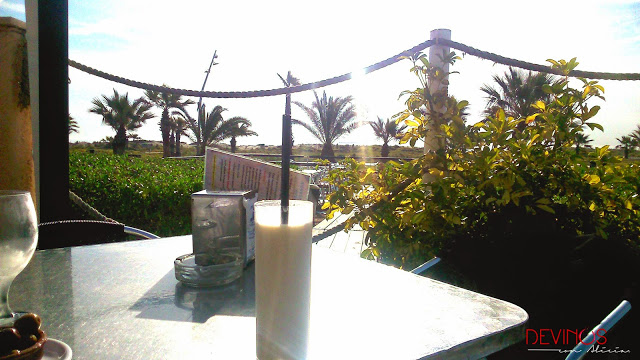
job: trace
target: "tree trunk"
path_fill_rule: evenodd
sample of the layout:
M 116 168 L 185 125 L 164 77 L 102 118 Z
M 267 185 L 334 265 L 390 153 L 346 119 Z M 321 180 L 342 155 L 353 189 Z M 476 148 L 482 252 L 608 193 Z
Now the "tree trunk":
M 162 136 L 163 148 L 163 157 L 171 157 L 171 151 L 169 147 L 170 131 L 170 125 L 168 113 L 168 109 L 164 108 L 160 122 L 160 128 Z
M 175 131 L 173 130 L 170 131 L 169 143 L 169 147 L 171 156 L 175 156 Z
M 624 158 L 627 159 L 628 159 L 629 155 L 629 147 L 624 147 Z
M 236 137 L 234 136 L 233 135 L 230 142 L 231 148 L 231 152 L 234 153 L 236 152 L 236 148 L 237 144 Z
M 321 152 L 321 158 L 332 162 L 335 161 L 335 157 L 334 152 L 332 148 L 332 146 L 330 142 L 326 142 L 323 146 L 323 148 Z
M 118 129 L 112 143 L 113 152 L 114 154 L 118 154 L 120 155 L 125 153 L 125 151 L 127 143 L 126 130 L 123 124 Z
M 381 151 L 381 156 L 384 157 L 388 157 L 390 152 L 390 151 L 389 147 L 387 143 L 383 143 Z
M 176 150 L 175 154 L 179 157 L 182 156 L 181 153 L 181 142 L 180 144 L 181 138 L 181 132 L 179 129 L 177 132 L 176 130 L 175 139 Z

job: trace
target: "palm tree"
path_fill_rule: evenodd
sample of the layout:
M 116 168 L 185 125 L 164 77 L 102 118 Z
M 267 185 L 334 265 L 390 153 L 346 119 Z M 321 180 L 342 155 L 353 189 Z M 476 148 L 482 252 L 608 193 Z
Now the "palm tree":
M 128 140 L 127 137 L 127 131 L 133 131 L 141 126 L 149 119 L 155 116 L 149 111 L 152 106 L 142 98 L 137 99 L 131 102 L 128 97 L 128 93 L 122 96 L 114 89 L 114 93 L 112 97 L 108 97 L 104 95 L 100 98 L 95 98 L 91 101 L 94 106 L 88 111 L 102 116 L 103 123 L 113 128 L 116 132 L 112 145 L 114 154 L 124 154 Z
M 246 136 L 257 136 L 258 134 L 248 128 L 251 126 L 251 122 L 245 118 L 241 117 L 233 117 L 227 120 L 233 124 L 230 127 L 230 138 L 231 152 L 234 153 L 236 152 L 236 148 L 237 142 L 236 138 Z
M 355 109 L 352 103 L 353 99 L 351 96 L 334 98 L 328 97 L 324 91 L 321 99 L 314 90 L 315 100 L 310 107 L 298 102 L 293 102 L 306 113 L 310 120 L 311 124 L 306 123 L 299 120 L 292 120 L 292 123 L 302 126 L 323 143 L 323 147 L 320 158 L 333 160 L 335 156 L 331 145 L 339 138 L 344 135 L 349 133 L 361 125 L 361 124 L 354 122 L 356 117 Z
M 634 150 L 638 145 L 640 141 L 636 140 L 633 136 L 623 136 L 621 137 L 616 139 L 620 144 L 617 148 L 622 148 L 624 152 L 624 159 L 628 159 L 630 151 Z
M 69 115 L 68 129 L 68 133 L 70 134 L 75 132 L 76 133 L 80 132 L 79 131 L 79 127 L 77 122 L 73 117 Z
M 284 78 L 279 74 L 277 74 L 283 83 L 285 87 L 288 87 L 301 85 L 301 83 L 300 79 L 292 75 L 291 71 L 288 71 L 286 78 Z M 293 129 L 291 129 L 291 145 L 290 154 L 294 153 L 293 152 L 294 138 Z M 290 104 L 291 98 L 291 94 L 287 94 L 286 97 L 287 104 Z M 292 119 L 292 123 L 293 125 L 293 121 Z
M 526 73 L 510 67 L 502 76 L 494 75 L 493 79 L 497 87 L 485 84 L 479 89 L 486 94 L 487 103 L 484 113 L 488 116 L 495 116 L 497 109 L 502 108 L 507 116 L 517 119 L 524 118 L 533 114 L 536 110 L 531 106 L 540 100 L 545 101 L 551 97 L 542 90 L 544 84 L 550 85 L 556 80 L 551 75 L 540 73 L 534 73 L 530 72 Z M 526 123 L 522 122 L 519 125 L 520 130 L 524 129 Z
M 292 75 L 291 71 L 288 71 L 286 79 L 282 77 L 282 76 L 278 74 L 279 77 L 285 86 L 287 87 L 300 85 L 301 84 L 300 80 L 296 77 Z
M 630 137 L 636 140 L 636 143 L 640 144 L 640 125 L 637 125 L 637 127 L 630 135 Z
M 172 156 L 178 156 L 176 157 L 182 156 L 181 151 L 181 135 L 185 133 L 188 128 L 188 121 L 180 114 L 171 117 L 171 135 L 174 140 L 173 143 L 175 144 L 172 151 Z
M 576 155 L 580 154 L 580 150 L 581 146 L 586 147 L 590 147 L 589 143 L 593 141 L 590 137 L 582 132 L 578 132 L 575 136 L 575 140 L 574 140 L 576 148 Z
M 172 155 L 171 144 L 171 124 L 170 111 L 173 109 L 183 109 L 188 105 L 195 104 L 191 99 L 183 100 L 181 95 L 158 91 L 146 90 L 145 94 L 148 103 L 156 106 L 162 110 L 162 115 L 159 124 L 162 135 L 163 149 L 163 157 L 167 157 Z
M 205 104 L 202 104 L 199 112 L 197 121 L 190 116 L 184 109 L 180 112 L 187 120 L 187 127 L 192 133 L 186 135 L 196 143 L 197 151 L 197 155 L 204 155 L 207 146 L 224 140 L 232 137 L 233 129 L 250 123 L 246 119 L 239 117 L 234 117 L 224 121 L 222 114 L 226 109 L 220 106 L 216 106 L 207 114 Z
M 382 118 L 378 117 L 377 121 L 370 121 L 369 124 L 372 128 L 376 137 L 381 139 L 383 143 L 381 151 L 381 157 L 388 157 L 390 152 L 388 143 L 393 140 L 397 140 L 397 135 L 404 130 L 407 126 L 403 124 L 399 126 L 395 121 L 387 119 L 386 122 Z

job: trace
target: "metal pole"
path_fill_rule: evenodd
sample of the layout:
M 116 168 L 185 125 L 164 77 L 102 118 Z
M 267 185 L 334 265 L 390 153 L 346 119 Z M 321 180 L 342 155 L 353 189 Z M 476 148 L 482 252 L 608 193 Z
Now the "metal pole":
M 442 39 L 451 40 L 451 30 L 447 29 L 435 29 L 430 32 L 430 39 L 435 41 L 436 43 L 429 48 L 429 62 L 435 67 L 442 69 L 445 73 L 449 73 L 449 64 L 442 61 L 443 52 L 447 55 L 450 51 L 449 47 L 437 44 L 437 39 Z M 438 131 L 437 126 L 430 118 L 427 125 L 427 130 L 424 141 L 424 154 L 431 153 L 437 151 L 441 146 L 440 141 L 436 135 Z M 443 90 L 446 96 L 448 93 L 448 86 L 437 79 L 430 77 L 428 80 L 428 86 L 430 94 L 434 94 Z M 427 173 L 423 175 L 423 182 L 429 182 L 435 179 L 432 175 Z
M 206 146 L 201 143 L 205 140 L 201 138 L 204 131 L 204 125 L 201 120 L 200 116 L 200 112 L 202 104 L 202 95 L 199 99 L 197 106 L 197 115 L 196 113 L 197 125 L 199 131 L 196 135 L 197 145 L 197 150 L 198 154 L 202 145 L 202 150 L 203 152 Z M 204 91 L 211 69 L 213 65 L 218 65 L 214 62 L 217 57 L 217 50 L 215 50 L 212 58 L 211 62 L 207 71 L 205 71 L 206 75 L 200 92 Z
M 206 74 L 201 90 L 201 92 L 204 91 L 206 83 L 212 67 L 213 65 L 217 65 L 217 63 L 214 63 L 214 62 L 217 57 L 217 50 L 215 50 L 209 67 L 207 71 L 206 70 Z M 200 109 L 202 101 L 202 95 L 199 99 L 197 107 L 198 113 L 200 110 Z
M 39 194 L 40 222 L 63 220 L 70 219 L 71 207 L 69 197 L 69 146 L 68 123 L 69 112 L 68 103 L 68 82 L 69 78 L 68 65 L 68 0 L 58 1 L 37 1 L 37 41 L 39 94 L 46 94 L 37 98 L 39 114 L 45 114 L 32 121 L 38 121 L 38 131 L 36 135 L 38 139 L 39 160 Z
M 288 224 L 289 196 L 289 176 L 290 170 L 289 170 L 291 154 L 291 95 L 286 93 L 285 114 L 283 115 L 282 130 L 282 160 L 281 167 L 282 171 L 281 182 L 281 224 Z

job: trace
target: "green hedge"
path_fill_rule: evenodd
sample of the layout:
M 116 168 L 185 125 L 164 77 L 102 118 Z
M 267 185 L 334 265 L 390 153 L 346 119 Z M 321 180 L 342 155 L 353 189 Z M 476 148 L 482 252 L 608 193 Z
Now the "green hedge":
M 201 159 L 177 160 L 147 157 L 142 158 L 99 153 L 91 154 L 72 150 L 70 154 L 70 189 L 92 206 L 105 215 L 127 225 L 143 229 L 161 236 L 181 235 L 191 233 L 190 211 L 190 194 L 203 189 L 203 181 L 204 163 Z

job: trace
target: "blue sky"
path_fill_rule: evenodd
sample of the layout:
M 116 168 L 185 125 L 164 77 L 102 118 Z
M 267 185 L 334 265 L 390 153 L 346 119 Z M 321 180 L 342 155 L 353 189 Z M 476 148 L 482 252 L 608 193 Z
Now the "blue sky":
M 628 1 L 551 1 L 523 2 L 505 1 L 465 2 L 392 1 L 383 6 L 373 6 L 371 2 L 327 0 L 312 6 L 296 1 L 273 1 L 215 2 L 188 0 L 178 2 L 143 0 L 69 0 L 69 42 L 71 59 L 108 72 L 146 82 L 199 90 L 214 49 L 219 55 L 206 89 L 223 91 L 268 89 L 282 86 L 276 73 L 285 74 L 289 69 L 304 82 L 316 81 L 355 70 L 388 57 L 428 39 L 430 29 L 451 28 L 453 40 L 502 55 L 542 64 L 549 58 L 566 60 L 577 56 L 582 70 L 618 72 L 640 72 L 640 3 Z M 398 99 L 399 92 L 417 87 L 408 62 L 401 63 L 349 82 L 324 88 L 330 96 L 354 96 L 359 121 L 364 122 L 380 117 L 387 118 L 403 109 L 403 101 Z M 70 69 L 70 113 L 80 124 L 80 134 L 72 134 L 71 141 L 95 141 L 113 135 L 113 131 L 100 123 L 99 116 L 87 112 L 93 97 L 112 93 L 113 87 L 133 98 L 143 95 L 141 90 L 113 83 Z M 603 81 L 606 100 L 597 118 L 606 131 L 591 134 L 597 145 L 616 144 L 615 138 L 628 133 L 640 123 L 640 82 Z M 278 144 L 280 140 L 280 123 L 284 105 L 284 96 L 258 99 L 204 99 L 207 106 L 221 105 L 228 109 L 226 116 L 243 116 L 251 120 L 260 136 L 240 140 L 239 144 Z M 461 73 L 451 77 L 450 93 L 471 103 L 470 123 L 479 120 L 485 102 L 479 88 L 490 81 L 492 74 L 505 72 L 504 66 L 467 56 L 452 69 Z M 369 126 L 363 127 L 340 139 L 339 143 L 368 144 L 376 143 Z M 24 1 L 0 0 L 0 16 L 11 16 L 24 20 Z M 156 117 L 137 132 L 145 139 L 160 140 Z M 293 127 L 297 144 L 316 142 L 304 129 Z M 314 95 L 309 93 L 294 94 L 294 99 L 309 104 Z M 304 120 L 305 115 L 294 107 L 293 116 Z

